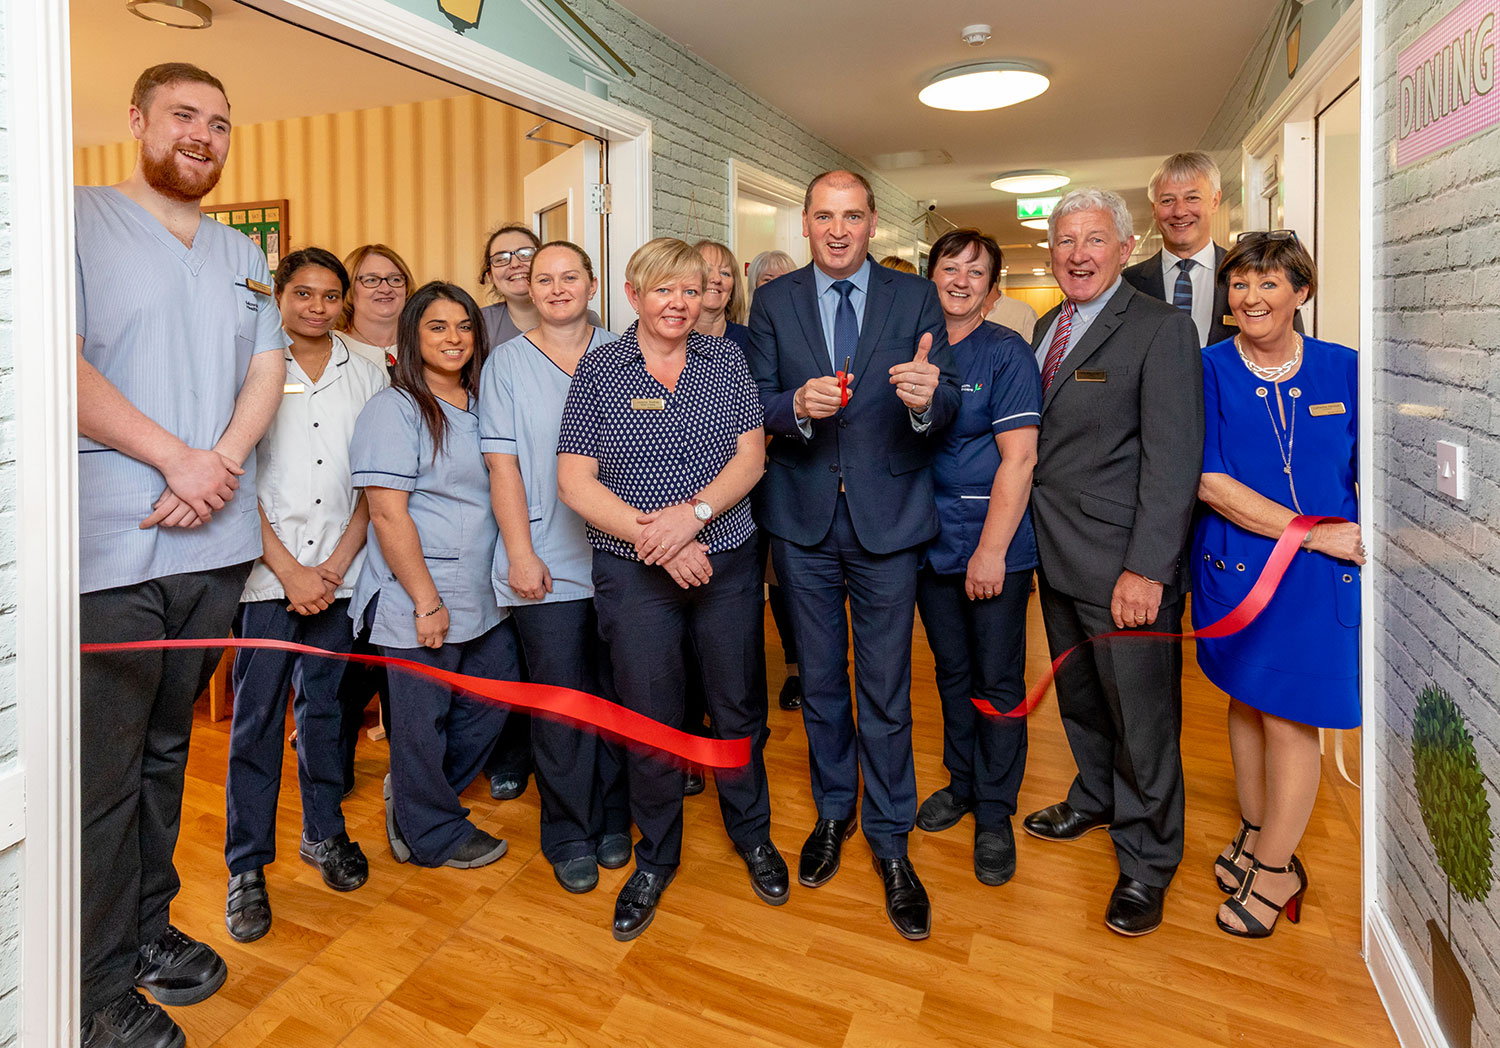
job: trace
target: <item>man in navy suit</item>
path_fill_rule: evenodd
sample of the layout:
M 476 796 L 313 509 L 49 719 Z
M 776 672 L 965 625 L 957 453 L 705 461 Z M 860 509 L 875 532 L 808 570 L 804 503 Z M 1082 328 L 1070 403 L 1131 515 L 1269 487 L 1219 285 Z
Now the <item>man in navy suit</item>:
M 955 418 L 960 397 L 943 315 L 932 283 L 875 264 L 867 254 L 878 216 L 868 181 L 849 171 L 830 171 L 813 178 L 804 201 L 803 224 L 814 262 L 757 290 L 751 311 L 749 365 L 760 391 L 771 441 L 758 523 L 772 534 L 776 575 L 788 598 L 799 646 L 812 785 L 819 818 L 800 855 L 799 882 L 813 888 L 828 882 L 839 867 L 842 842 L 854 832 L 861 771 L 864 783 L 864 831 L 884 884 L 887 914 L 901 935 L 918 940 L 930 934 L 929 900 L 907 856 L 907 839 L 918 809 L 911 740 L 910 654 L 919 548 L 939 531 L 931 477 L 932 437 Z M 848 678 L 846 597 L 853 620 L 858 731 Z

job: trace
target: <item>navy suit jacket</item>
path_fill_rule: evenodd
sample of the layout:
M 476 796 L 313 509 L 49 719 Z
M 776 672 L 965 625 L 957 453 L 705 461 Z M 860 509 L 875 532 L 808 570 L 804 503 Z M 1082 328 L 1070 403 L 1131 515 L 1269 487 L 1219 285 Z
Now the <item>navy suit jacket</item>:
M 1239 328 L 1229 308 L 1227 298 L 1227 284 L 1218 278 L 1218 268 L 1227 253 L 1225 248 L 1216 244 L 1214 255 L 1214 296 L 1207 345 L 1212 345 L 1238 334 Z M 1162 250 L 1158 251 L 1146 260 L 1123 269 L 1122 275 L 1126 281 L 1139 291 L 1170 304 L 1171 300 L 1164 284 L 1162 268 Z M 1294 315 L 1294 329 L 1300 333 L 1304 332 L 1300 311 Z
M 954 360 L 947 341 L 945 320 L 932 282 L 874 264 L 867 292 L 861 335 L 852 365 L 853 377 L 850 403 L 831 418 L 812 420 L 812 437 L 805 437 L 795 423 L 793 395 L 809 379 L 833 374 L 817 302 L 812 264 L 759 288 L 752 302 L 748 362 L 764 408 L 766 432 L 772 435 L 757 522 L 773 535 L 802 546 L 817 545 L 831 530 L 841 481 L 855 532 L 863 548 L 878 555 L 913 547 L 937 535 L 939 527 L 930 468 L 936 435 L 956 417 L 960 398 Z M 919 433 L 913 429 L 910 414 L 889 381 L 888 368 L 912 360 L 923 333 L 934 336 L 929 359 L 942 373 L 928 412 L 929 428 Z

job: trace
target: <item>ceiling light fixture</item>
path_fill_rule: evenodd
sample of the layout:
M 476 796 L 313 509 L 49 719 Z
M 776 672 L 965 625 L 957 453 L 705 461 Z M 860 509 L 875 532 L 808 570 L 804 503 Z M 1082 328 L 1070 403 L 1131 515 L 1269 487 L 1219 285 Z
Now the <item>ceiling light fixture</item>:
M 213 22 L 213 10 L 202 0 L 126 0 L 126 7 L 130 12 L 143 20 L 168 27 L 193 30 L 209 28 Z
M 1029 219 L 1019 222 L 1024 227 L 1039 230 L 1047 230 L 1049 227 L 1049 220 L 1045 219 Z
M 1048 170 L 1018 170 L 1004 173 L 990 183 L 992 189 L 1020 195 L 1046 193 L 1069 184 L 1072 179 L 1060 172 Z
M 1050 80 L 1036 63 L 1017 61 L 997 61 L 962 65 L 937 73 L 919 93 L 919 100 L 930 107 L 948 110 L 969 112 L 991 110 L 1010 106 L 1038 96 L 1049 88 Z
M 1046 271 L 1044 268 L 1032 268 L 1032 275 L 1044 275 Z

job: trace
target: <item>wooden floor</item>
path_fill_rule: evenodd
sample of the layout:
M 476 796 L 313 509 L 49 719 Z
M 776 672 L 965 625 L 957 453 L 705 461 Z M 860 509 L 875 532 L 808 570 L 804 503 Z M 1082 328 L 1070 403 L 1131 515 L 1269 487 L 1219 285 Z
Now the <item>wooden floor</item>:
M 429 870 L 395 864 L 385 844 L 381 795 L 386 745 L 361 739 L 356 792 L 344 802 L 349 831 L 370 856 L 371 880 L 354 894 L 335 894 L 297 856 L 299 801 L 290 749 L 284 773 L 277 863 L 267 870 L 276 922 L 269 936 L 251 945 L 236 945 L 224 931 L 224 781 L 229 721 L 211 723 L 199 708 L 177 861 L 184 885 L 173 911 L 175 923 L 212 944 L 229 961 L 229 981 L 210 1001 L 173 1011 L 194 1046 L 416 1046 L 431 1048 L 522 1045 L 1097 1046 L 1101 1048 L 1187 1048 L 1247 1043 L 1372 1048 L 1397 1044 L 1359 954 L 1358 792 L 1339 778 L 1328 755 L 1320 800 L 1301 853 L 1312 878 L 1303 921 L 1257 943 L 1234 940 L 1217 931 L 1211 861 L 1238 824 L 1219 693 L 1203 680 L 1188 651 L 1182 747 L 1187 771 L 1187 851 L 1159 931 L 1141 939 L 1122 939 L 1103 926 L 1103 909 L 1118 872 L 1106 834 L 1056 845 L 1017 833 L 1019 870 L 1006 887 L 983 887 L 971 874 L 972 817 L 943 834 L 912 833 L 909 851 L 933 901 L 933 936 L 920 944 L 899 939 L 883 914 L 881 888 L 860 835 L 848 842 L 842 872 L 822 889 L 793 886 L 789 904 L 774 910 L 757 901 L 721 824 L 713 790 L 687 801 L 684 863 L 648 932 L 631 944 L 616 943 L 608 933 L 614 896 L 631 870 L 603 871 L 598 890 L 582 897 L 564 894 L 539 850 L 537 792 L 497 805 L 479 783 L 464 795 L 478 825 L 509 840 L 509 855 L 481 871 Z M 814 818 L 800 715 L 772 708 L 768 754 L 774 838 L 791 865 Z M 1019 802 L 1022 814 L 1062 798 L 1074 770 L 1051 696 L 1032 717 L 1029 766 Z M 914 652 L 915 749 L 920 796 L 946 784 L 931 659 L 919 630 Z M 1039 616 L 1032 601 L 1030 676 L 1045 665 Z

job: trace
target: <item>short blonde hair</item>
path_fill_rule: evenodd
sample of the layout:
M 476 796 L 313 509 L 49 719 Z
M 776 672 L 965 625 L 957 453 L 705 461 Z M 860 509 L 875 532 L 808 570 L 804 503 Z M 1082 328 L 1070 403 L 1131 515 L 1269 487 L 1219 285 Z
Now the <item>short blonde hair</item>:
M 729 301 L 725 311 L 726 320 L 730 323 L 743 324 L 748 314 L 748 307 L 741 268 L 732 251 L 723 243 L 711 240 L 703 239 L 692 246 L 701 254 L 707 249 L 717 255 L 723 265 L 727 265 L 733 275 Z
M 698 250 L 678 238 L 660 237 L 648 242 L 633 253 L 626 265 L 625 278 L 638 295 L 653 287 L 696 276 L 701 286 L 706 284 L 709 266 Z
M 910 274 L 919 274 L 919 270 L 914 263 L 895 254 L 890 254 L 879 260 L 881 266 Z

